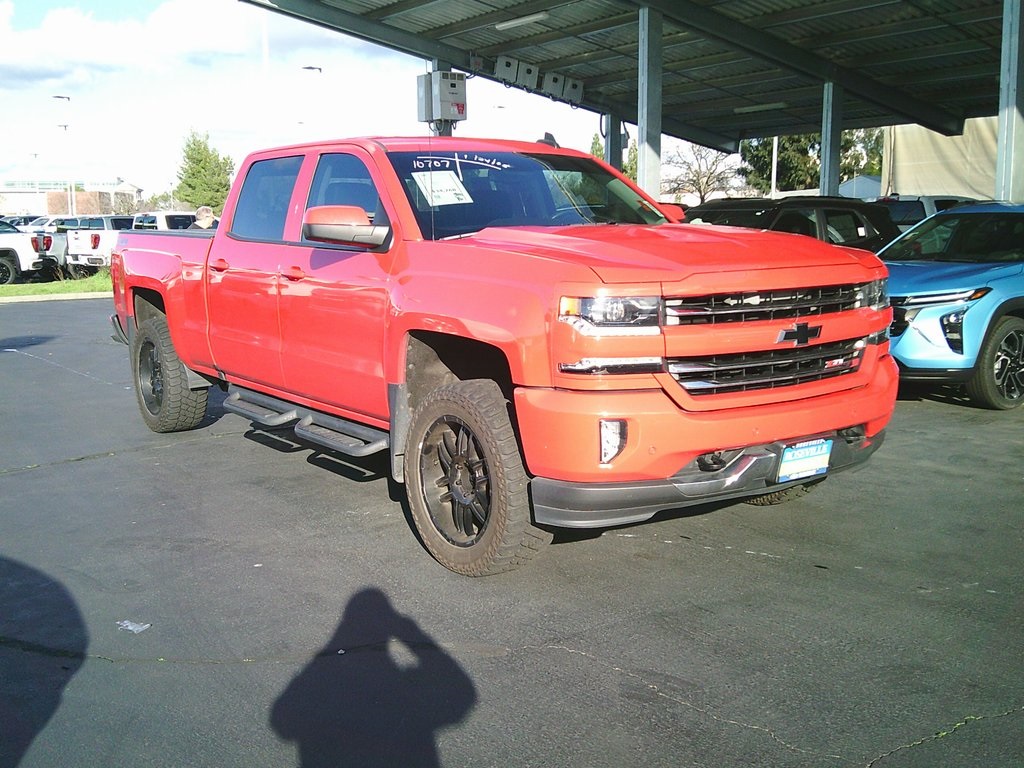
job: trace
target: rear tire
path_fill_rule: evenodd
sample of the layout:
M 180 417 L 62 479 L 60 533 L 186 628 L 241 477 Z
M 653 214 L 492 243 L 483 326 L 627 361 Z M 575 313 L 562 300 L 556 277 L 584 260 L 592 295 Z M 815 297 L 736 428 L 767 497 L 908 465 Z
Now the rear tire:
M 64 268 L 66 275 L 71 279 L 76 280 L 85 278 L 96 274 L 97 268 L 85 265 L 68 263 Z
M 0 285 L 6 285 L 14 283 L 17 279 L 18 275 L 18 269 L 13 259 L 8 256 L 0 257 Z
M 1009 410 L 1024 404 L 1024 319 L 1012 316 L 1007 316 L 998 321 L 986 340 L 979 354 L 975 373 L 966 385 L 967 394 L 974 402 L 987 408 L 999 410 Z
M 470 380 L 441 387 L 428 394 L 412 418 L 406 454 L 406 484 L 412 518 L 425 547 L 438 562 L 454 572 L 469 576 L 483 576 L 511 570 L 530 560 L 552 537 L 550 533 L 531 524 L 528 481 L 502 392 L 492 380 Z
M 152 317 L 141 324 L 132 340 L 131 353 L 134 386 L 140 411 L 145 422 L 152 431 L 162 433 L 189 430 L 199 425 L 205 416 L 208 397 L 208 388 L 189 390 L 186 371 L 173 346 L 165 317 Z

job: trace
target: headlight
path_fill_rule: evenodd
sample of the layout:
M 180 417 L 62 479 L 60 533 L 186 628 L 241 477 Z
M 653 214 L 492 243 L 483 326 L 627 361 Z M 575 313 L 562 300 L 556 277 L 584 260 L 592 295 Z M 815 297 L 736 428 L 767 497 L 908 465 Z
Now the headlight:
M 976 289 L 971 289 L 933 294 L 928 294 L 905 297 L 901 297 L 898 301 L 900 305 L 907 307 L 919 307 L 958 303 L 964 303 L 977 300 L 991 292 L 991 287 L 983 287 Z
M 559 304 L 559 321 L 567 323 L 584 335 L 655 335 L 660 333 L 661 317 L 661 297 L 563 297 Z
M 860 290 L 860 306 L 867 306 L 876 310 L 883 310 L 889 306 L 889 300 L 887 286 L 887 279 L 883 278 L 863 285 Z

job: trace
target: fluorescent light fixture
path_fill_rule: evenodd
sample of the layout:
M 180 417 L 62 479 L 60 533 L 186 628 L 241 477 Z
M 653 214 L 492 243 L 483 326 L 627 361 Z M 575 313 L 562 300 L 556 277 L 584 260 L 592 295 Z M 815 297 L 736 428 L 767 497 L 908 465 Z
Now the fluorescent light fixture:
M 775 102 L 771 103 L 737 107 L 732 111 L 736 114 L 744 114 L 785 109 L 788 105 L 784 102 Z
M 549 18 L 549 13 L 545 11 L 496 23 L 493 28 L 498 31 L 504 31 L 524 25 L 541 21 Z

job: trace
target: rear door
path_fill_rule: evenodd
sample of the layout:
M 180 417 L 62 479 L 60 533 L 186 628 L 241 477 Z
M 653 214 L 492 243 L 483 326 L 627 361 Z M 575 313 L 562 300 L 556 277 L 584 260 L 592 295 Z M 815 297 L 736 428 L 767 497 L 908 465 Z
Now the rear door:
M 237 380 L 278 388 L 283 386 L 281 362 L 281 339 L 278 314 L 279 272 L 285 252 L 294 247 L 285 242 L 285 228 L 303 155 L 257 159 L 247 169 L 228 231 L 218 236 L 211 251 L 207 266 L 210 347 L 216 367 Z
M 832 208 L 826 208 L 818 209 L 824 228 L 824 240 L 829 243 L 870 250 L 874 250 L 884 244 L 883 239 L 867 219 L 857 211 L 852 209 Z

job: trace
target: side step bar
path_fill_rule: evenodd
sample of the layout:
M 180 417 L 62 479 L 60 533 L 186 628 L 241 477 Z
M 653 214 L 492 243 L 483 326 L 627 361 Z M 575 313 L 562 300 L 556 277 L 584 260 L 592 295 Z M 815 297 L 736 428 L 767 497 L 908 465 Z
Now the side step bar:
M 294 423 L 293 428 L 296 435 L 302 439 L 350 456 L 359 457 L 370 455 L 389 448 L 389 434 L 385 431 L 309 409 L 253 391 L 233 386 L 229 386 L 229 395 L 222 404 L 225 410 L 244 417 L 261 426 L 270 427 L 280 427 Z

